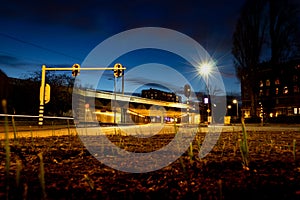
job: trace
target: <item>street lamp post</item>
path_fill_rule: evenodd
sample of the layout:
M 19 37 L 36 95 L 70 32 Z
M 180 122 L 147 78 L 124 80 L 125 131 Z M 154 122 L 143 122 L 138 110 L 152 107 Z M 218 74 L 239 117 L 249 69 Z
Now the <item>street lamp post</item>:
M 114 99 L 113 103 L 114 117 L 114 125 L 116 125 L 116 77 L 114 77 Z
M 236 103 L 236 117 L 238 118 L 239 117 L 238 106 L 238 100 L 235 99 L 232 101 L 235 105 Z
M 233 106 L 229 105 L 227 107 L 227 115 L 230 116 L 229 111 L 229 109 L 233 108 L 231 107 Z
M 210 63 L 204 62 L 206 63 L 201 63 L 199 67 L 199 71 L 200 75 L 202 75 L 207 81 L 206 80 L 206 85 L 208 89 L 208 97 L 209 97 L 209 76 L 211 72 L 212 64 Z M 209 104 L 209 99 L 208 102 L 207 103 L 208 107 L 207 111 L 208 115 L 208 122 L 209 120 L 209 113 L 211 112 Z M 206 98 L 208 99 L 210 98 L 208 98 Z M 212 123 L 212 120 L 211 121 Z
M 116 99 L 117 101 L 116 95 L 117 97 L 116 92 L 116 85 L 117 85 L 116 81 L 116 77 L 112 78 L 108 78 L 108 80 L 112 80 L 114 81 L 113 92 L 114 96 L 111 106 L 112 107 L 111 110 L 112 108 L 114 118 L 113 119 L 113 123 L 116 124 Z

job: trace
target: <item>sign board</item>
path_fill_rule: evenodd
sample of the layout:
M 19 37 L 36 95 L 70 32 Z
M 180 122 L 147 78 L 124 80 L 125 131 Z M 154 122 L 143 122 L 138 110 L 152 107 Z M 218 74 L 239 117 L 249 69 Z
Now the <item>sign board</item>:
M 42 104 L 47 104 L 50 100 L 50 85 L 48 84 L 46 84 L 44 89 L 44 93 L 43 94 L 41 86 L 40 88 L 40 101 L 42 102 L 44 100 L 44 103 Z M 43 97 L 44 94 L 44 98 Z
M 225 116 L 224 119 L 224 125 L 230 125 L 231 117 L 232 116 Z
M 204 104 L 208 104 L 208 98 L 204 98 Z
M 44 101 L 45 99 L 45 104 L 47 104 L 50 100 L 50 86 L 51 85 L 47 84 L 45 86 L 45 96 Z

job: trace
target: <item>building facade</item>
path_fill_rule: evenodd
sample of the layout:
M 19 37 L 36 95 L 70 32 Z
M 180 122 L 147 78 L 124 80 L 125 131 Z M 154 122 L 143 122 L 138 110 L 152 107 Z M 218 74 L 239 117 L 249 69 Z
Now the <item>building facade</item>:
M 142 95 L 140 95 L 144 98 L 159 100 L 164 101 L 173 102 L 177 102 L 177 103 L 181 102 L 181 97 L 177 95 L 176 94 L 171 92 L 167 92 L 151 88 L 147 90 L 142 90 Z
M 257 78 L 255 81 L 254 89 L 255 93 L 254 96 L 256 107 L 256 115 L 262 117 L 266 118 L 270 118 L 282 116 L 300 116 L 300 60 L 295 60 L 286 63 L 274 65 L 267 64 L 263 64 L 260 69 L 257 73 Z M 251 101 L 250 96 L 247 91 L 247 88 L 243 87 L 243 82 L 242 85 L 242 113 L 245 118 L 250 117 L 250 107 Z

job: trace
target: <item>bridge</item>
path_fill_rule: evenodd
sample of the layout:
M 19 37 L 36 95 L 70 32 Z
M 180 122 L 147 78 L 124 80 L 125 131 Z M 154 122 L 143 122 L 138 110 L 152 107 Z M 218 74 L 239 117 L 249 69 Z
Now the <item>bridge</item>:
M 80 121 L 97 121 L 105 123 L 118 123 L 127 124 L 136 123 L 140 124 L 149 123 L 166 123 L 171 122 L 196 124 L 200 122 L 200 116 L 198 106 L 188 104 L 173 102 L 162 101 L 118 93 L 105 92 L 86 89 L 85 90 L 79 89 L 74 89 L 73 94 L 73 109 L 75 108 L 74 118 Z

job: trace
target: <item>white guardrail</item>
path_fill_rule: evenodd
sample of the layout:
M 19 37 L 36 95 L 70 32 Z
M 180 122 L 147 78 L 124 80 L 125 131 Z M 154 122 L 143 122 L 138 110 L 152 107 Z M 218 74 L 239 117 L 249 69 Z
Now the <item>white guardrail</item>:
M 23 117 L 27 118 L 25 117 L 30 118 L 37 118 L 40 116 L 26 115 L 21 115 L 5 114 L 0 114 L 0 116 L 5 117 Z M 72 120 L 75 118 L 71 117 L 66 117 L 50 116 L 44 116 L 44 118 L 55 119 L 68 119 Z

